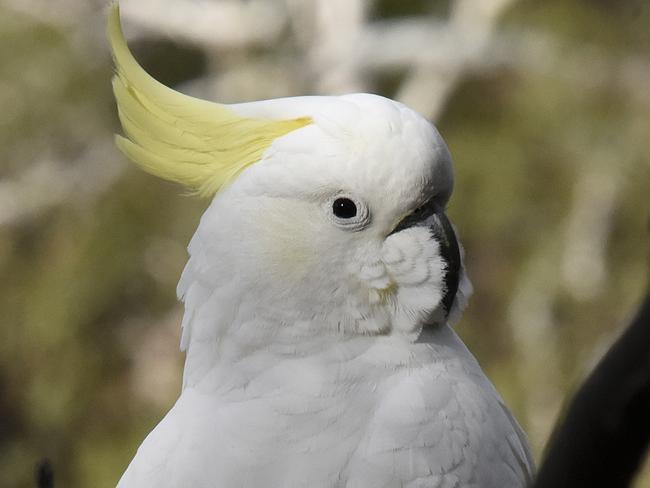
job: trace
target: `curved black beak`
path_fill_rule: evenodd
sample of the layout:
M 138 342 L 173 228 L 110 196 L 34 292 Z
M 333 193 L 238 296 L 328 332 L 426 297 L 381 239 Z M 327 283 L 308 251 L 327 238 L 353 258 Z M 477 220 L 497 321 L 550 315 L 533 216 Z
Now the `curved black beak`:
M 433 202 L 418 209 L 403 219 L 390 234 L 415 226 L 425 226 L 429 228 L 433 236 L 440 246 L 440 254 L 446 264 L 444 279 L 445 291 L 441 302 L 444 308 L 445 318 L 449 314 L 458 290 L 460 277 L 461 259 L 459 245 L 453 228 L 443 209 Z
M 459 245 L 453 228 L 445 213 L 443 211 L 433 214 L 430 229 L 435 239 L 439 242 L 441 255 L 447 266 L 444 277 L 445 291 L 442 302 L 446 315 L 449 314 L 455 298 L 458 289 L 460 277 L 461 259 Z

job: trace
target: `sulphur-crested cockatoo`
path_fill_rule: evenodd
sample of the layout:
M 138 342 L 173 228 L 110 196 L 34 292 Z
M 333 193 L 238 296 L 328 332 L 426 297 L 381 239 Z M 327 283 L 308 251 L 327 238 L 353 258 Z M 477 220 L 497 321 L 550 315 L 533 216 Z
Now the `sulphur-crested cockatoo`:
M 501 488 L 524 487 L 530 478 L 532 464 L 525 437 L 478 364 L 449 326 L 464 306 L 470 287 L 461 264 L 461 253 L 452 228 L 443 211 L 452 191 L 452 166 L 447 147 L 434 127 L 413 110 L 380 96 L 365 94 L 325 97 L 299 97 L 231 105 L 206 102 L 173 91 L 151 78 L 131 56 L 121 31 L 117 7 L 110 13 L 109 32 L 116 68 L 113 86 L 125 137 L 116 137 L 119 148 L 147 172 L 186 185 L 201 195 L 213 197 L 189 246 L 190 257 L 177 289 L 185 305 L 181 345 L 186 354 L 182 393 L 174 406 L 142 444 L 118 485 L 123 488 L 172 487 L 204 488 L 463 487 Z

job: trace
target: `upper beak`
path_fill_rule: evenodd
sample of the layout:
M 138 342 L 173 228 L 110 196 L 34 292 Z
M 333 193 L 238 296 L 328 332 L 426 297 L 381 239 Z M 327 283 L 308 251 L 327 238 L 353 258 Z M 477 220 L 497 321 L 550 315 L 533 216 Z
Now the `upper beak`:
M 445 291 L 442 301 L 446 314 L 449 315 L 458 289 L 461 269 L 461 259 L 459 245 L 453 228 L 445 213 L 441 211 L 442 212 L 433 214 L 433 221 L 430 228 L 433 235 L 440 245 L 440 253 L 447 266 L 444 277 Z
M 441 256 L 446 264 L 443 281 L 445 286 L 444 294 L 441 302 L 444 308 L 445 316 L 448 316 L 454 301 L 459 285 L 461 266 L 461 259 L 459 245 L 452 225 L 443 210 L 438 205 L 431 205 L 429 212 L 425 209 L 421 211 L 417 211 L 403 219 L 390 234 L 395 233 L 411 227 L 420 226 L 424 226 L 428 227 L 434 238 L 439 243 Z

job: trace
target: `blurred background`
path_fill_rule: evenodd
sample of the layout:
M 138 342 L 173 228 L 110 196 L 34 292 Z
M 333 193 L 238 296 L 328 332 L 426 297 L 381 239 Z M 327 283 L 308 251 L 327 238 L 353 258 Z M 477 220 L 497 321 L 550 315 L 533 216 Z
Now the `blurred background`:
M 137 58 L 156 78 L 189 94 L 226 102 L 296 95 L 370 91 L 401 100 L 435 121 L 454 155 L 457 181 L 449 212 L 464 242 L 475 294 L 458 330 L 528 432 L 538 460 L 566 399 L 624 326 L 644 291 L 648 276 L 650 188 L 650 5 L 642 0 L 274 0 L 122 0 L 122 14 L 127 36 Z M 141 441 L 173 403 L 179 392 L 183 357 L 178 349 L 181 309 L 175 298 L 175 286 L 186 259 L 185 248 L 207 202 L 186 196 L 182 188 L 156 179 L 129 165 L 113 145 L 112 134 L 119 129 L 110 87 L 112 68 L 105 33 L 105 0 L 0 0 L 0 487 L 31 487 L 35 462 L 46 456 L 52 460 L 58 487 L 113 487 Z M 650 466 L 635 486 L 650 488 Z

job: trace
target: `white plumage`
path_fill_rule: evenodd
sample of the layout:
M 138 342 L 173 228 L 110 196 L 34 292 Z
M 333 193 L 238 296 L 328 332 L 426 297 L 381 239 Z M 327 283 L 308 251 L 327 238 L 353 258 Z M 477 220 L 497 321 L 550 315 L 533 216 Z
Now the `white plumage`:
M 450 311 L 441 309 L 451 265 L 426 220 L 396 231 L 396 226 L 419 207 L 431 206 L 441 212 L 451 195 L 453 180 L 450 155 L 440 135 L 425 119 L 403 105 L 378 96 L 359 94 L 334 97 L 304 97 L 226 106 L 229 113 L 247 120 L 310 120 L 306 124 L 274 139 L 259 159 L 218 191 L 204 214 L 189 247 L 190 258 L 177 289 L 185 304 L 181 346 L 187 353 L 182 393 L 170 412 L 143 442 L 118 487 L 269 488 L 524 487 L 531 476 L 532 462 L 524 436 L 500 398 L 449 324 L 460 314 L 472 289 L 461 266 L 459 288 Z M 354 217 L 337 217 L 333 202 L 343 197 L 355 204 Z M 140 92 L 121 81 L 134 94 L 127 103 L 138 103 Z

